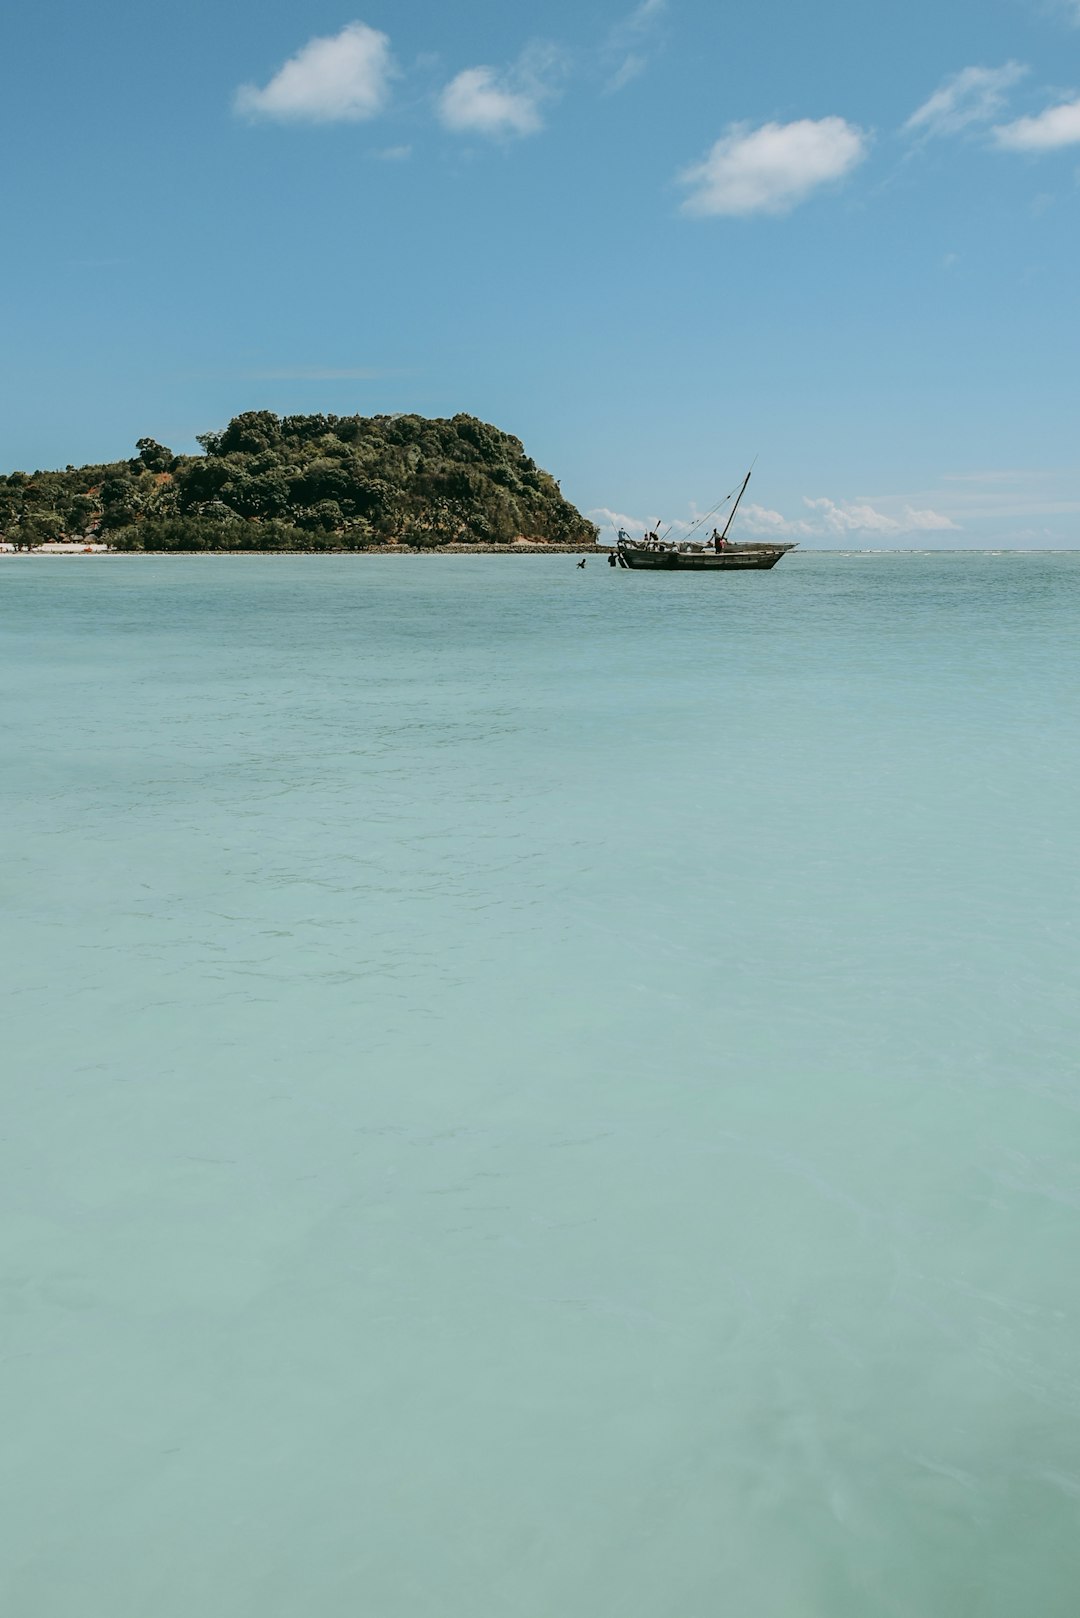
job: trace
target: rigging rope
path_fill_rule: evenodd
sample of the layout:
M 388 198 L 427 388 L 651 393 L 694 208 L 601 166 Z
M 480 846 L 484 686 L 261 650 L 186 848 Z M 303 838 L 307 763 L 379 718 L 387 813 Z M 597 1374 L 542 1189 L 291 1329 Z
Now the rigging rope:
M 691 526 L 683 537 L 684 541 L 689 539 L 690 535 L 703 523 L 707 521 L 731 501 L 734 495 L 744 489 L 749 480 L 750 473 L 748 473 L 746 479 L 715 505 Z M 673 522 L 668 525 L 663 534 L 658 536 L 662 543 L 674 526 Z M 758 457 L 756 455 L 750 469 L 751 474 Z
M 731 492 L 700 518 L 688 529 L 684 539 L 688 539 L 695 529 L 722 509 L 733 497 L 737 491 L 738 485 Z

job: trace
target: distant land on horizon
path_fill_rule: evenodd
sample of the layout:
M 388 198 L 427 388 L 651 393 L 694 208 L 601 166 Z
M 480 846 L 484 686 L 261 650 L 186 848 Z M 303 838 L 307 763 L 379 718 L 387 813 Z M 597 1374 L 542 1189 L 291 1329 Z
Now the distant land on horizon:
M 138 440 L 135 457 L 111 463 L 0 475 L 0 539 L 22 550 L 55 540 L 100 540 L 119 550 L 289 550 L 360 549 L 393 545 L 427 549 L 451 546 L 508 547 L 521 539 L 574 547 L 595 544 L 598 528 L 564 498 L 554 477 L 534 463 L 518 438 L 467 414 L 431 419 L 416 415 L 281 415 L 253 410 L 234 417 L 223 430 L 199 436 L 203 455 L 178 455 L 149 437 Z

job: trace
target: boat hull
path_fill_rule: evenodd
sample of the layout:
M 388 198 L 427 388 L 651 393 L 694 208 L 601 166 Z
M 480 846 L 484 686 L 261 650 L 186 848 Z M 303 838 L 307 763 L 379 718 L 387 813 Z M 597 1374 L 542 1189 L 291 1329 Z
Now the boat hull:
M 764 545 L 728 546 L 721 550 L 682 551 L 672 548 L 622 545 L 617 549 L 618 564 L 631 569 L 708 572 L 772 568 L 794 545 Z

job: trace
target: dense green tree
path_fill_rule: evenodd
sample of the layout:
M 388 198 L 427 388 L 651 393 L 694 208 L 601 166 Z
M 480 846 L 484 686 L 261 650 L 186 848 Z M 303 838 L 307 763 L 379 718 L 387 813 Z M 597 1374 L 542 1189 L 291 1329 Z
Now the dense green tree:
M 19 523 L 13 530 L 11 538 L 18 548 L 29 548 L 44 543 L 58 540 L 64 532 L 63 520 L 59 512 L 47 510 L 39 510 L 32 512 L 24 513 Z
M 450 544 L 510 544 L 517 536 L 578 545 L 593 542 L 597 530 L 562 496 L 557 482 L 526 455 L 519 440 L 475 418 L 430 419 L 418 416 L 278 416 L 264 410 L 237 415 L 222 431 L 201 435 L 202 456 L 179 456 L 150 438 L 139 439 L 132 460 L 55 472 L 15 472 L 0 478 L 0 534 L 59 532 L 74 536 L 102 531 L 118 548 L 225 549 L 356 547 L 382 543 L 434 546 Z
M 176 459 L 172 452 L 151 438 L 142 438 L 137 441 L 138 460 L 143 468 L 158 473 L 171 471 Z

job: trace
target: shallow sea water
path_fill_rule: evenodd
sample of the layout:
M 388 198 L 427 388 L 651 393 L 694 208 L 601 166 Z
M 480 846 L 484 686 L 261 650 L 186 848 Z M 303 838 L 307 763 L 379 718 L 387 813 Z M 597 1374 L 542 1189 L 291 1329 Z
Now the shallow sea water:
M 0 1166 L 3 1398 L 0 1492 L 3 1610 L 19 1618 L 920 1618 L 1073 1618 L 1080 1603 L 1080 949 L 1080 555 L 795 555 L 770 574 L 695 580 L 631 575 L 569 558 L 10 558 L 0 564 L 4 1094 Z

